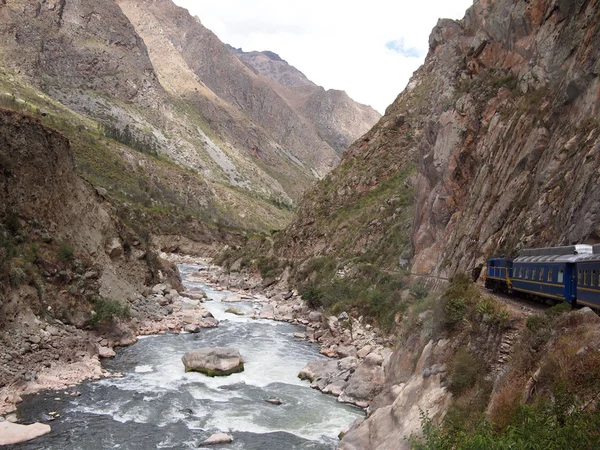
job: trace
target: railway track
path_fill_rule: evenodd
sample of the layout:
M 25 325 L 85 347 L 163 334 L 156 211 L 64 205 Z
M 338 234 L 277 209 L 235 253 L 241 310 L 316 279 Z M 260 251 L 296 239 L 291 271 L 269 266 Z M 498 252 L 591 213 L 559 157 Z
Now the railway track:
M 478 285 L 479 289 L 481 290 L 482 294 L 491 297 L 498 302 L 504 305 L 514 312 L 526 317 L 542 313 L 551 307 L 551 306 L 544 303 L 544 302 L 525 298 L 515 297 L 505 294 L 497 293 L 487 289 L 483 286 Z

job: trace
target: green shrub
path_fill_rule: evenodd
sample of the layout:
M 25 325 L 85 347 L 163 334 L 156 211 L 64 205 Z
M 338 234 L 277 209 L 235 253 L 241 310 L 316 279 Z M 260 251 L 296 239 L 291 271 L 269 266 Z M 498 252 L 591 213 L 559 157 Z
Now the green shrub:
M 323 294 L 322 290 L 317 287 L 313 285 L 308 285 L 301 290 L 301 295 L 302 299 L 306 301 L 308 307 L 312 309 L 317 309 L 323 306 Z
M 426 298 L 429 293 L 429 292 L 422 281 L 423 280 L 417 280 L 419 281 L 412 283 L 409 289 L 411 294 L 416 300 L 420 300 Z
M 449 391 L 456 395 L 460 395 L 468 389 L 474 386 L 484 373 L 484 368 L 482 362 L 465 348 L 462 348 L 458 350 L 453 359 L 448 378 L 447 386 Z
M 411 449 L 426 450 L 504 450 L 509 449 L 538 450 L 590 450 L 600 448 L 600 411 L 597 406 L 589 408 L 569 402 L 564 402 L 559 405 L 545 401 L 532 405 L 523 405 L 519 407 L 512 422 L 507 426 L 499 429 L 486 420 L 481 420 L 471 429 L 454 429 L 443 426 L 436 426 L 426 414 L 422 414 L 421 424 L 422 436 L 410 435 Z
M 62 243 L 59 248 L 57 254 L 58 259 L 61 261 L 67 261 L 72 259 L 74 255 L 74 249 L 70 245 L 66 243 Z
M 445 305 L 445 323 L 448 325 L 453 326 L 463 321 L 465 317 L 467 310 L 467 301 L 463 298 L 452 298 L 448 299 Z
M 131 316 L 129 307 L 120 303 L 119 301 L 112 299 L 107 299 L 99 297 L 94 300 L 93 312 L 94 312 L 90 322 L 94 327 L 101 323 L 113 322 L 116 319 L 129 319 Z
M 14 237 L 20 230 L 21 226 L 18 215 L 17 214 L 13 212 L 9 212 L 7 215 L 5 220 L 6 228 Z
M 276 276 L 279 268 L 279 263 L 277 259 L 273 257 L 262 256 L 256 261 L 256 266 L 261 273 L 262 278 L 268 278 Z
M 544 312 L 550 317 L 555 318 L 565 313 L 572 311 L 572 305 L 566 302 L 562 302 L 553 306 Z

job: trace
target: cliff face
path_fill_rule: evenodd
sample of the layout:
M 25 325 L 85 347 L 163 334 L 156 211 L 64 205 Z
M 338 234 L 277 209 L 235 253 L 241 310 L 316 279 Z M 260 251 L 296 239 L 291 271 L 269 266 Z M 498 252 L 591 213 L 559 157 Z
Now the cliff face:
M 512 252 L 524 246 L 600 241 L 600 189 L 595 181 L 600 163 L 597 155 L 600 150 L 598 56 L 597 47 L 600 36 L 599 2 L 578 1 L 570 2 L 493 0 L 475 2 L 461 21 L 441 20 L 431 33 L 428 58 L 375 127 L 347 151 L 340 167 L 310 192 L 280 246 L 282 255 L 307 257 L 322 253 L 340 251 L 340 241 L 354 254 L 368 251 L 369 246 L 378 246 L 403 214 L 413 216 L 407 231 L 411 246 L 398 245 L 395 258 L 411 259 L 413 272 L 446 275 L 481 266 L 491 254 Z M 392 208 L 384 200 L 393 202 L 393 194 L 381 199 L 378 195 L 389 183 L 399 189 L 403 184 L 414 192 L 414 200 L 402 209 Z M 366 216 L 359 227 L 322 224 L 320 217 L 334 217 L 354 207 Z M 391 267 L 402 262 L 390 257 L 386 263 Z M 379 199 L 377 206 L 370 200 L 373 196 Z
M 372 108 L 353 101 L 344 91 L 334 90 L 326 90 L 310 81 L 303 73 L 283 60 L 276 54 L 268 51 L 258 52 L 245 52 L 240 49 L 229 48 L 249 67 L 259 74 L 273 82 L 271 85 L 302 118 L 315 130 L 317 134 L 341 155 L 354 141 L 370 129 L 377 121 L 382 116 Z
M 162 101 L 162 90 L 148 57 L 144 43 L 135 33 L 131 25 L 114 2 L 103 1 L 101 7 L 97 2 L 53 0 L 48 1 L 24 0 L 5 1 L 0 13 L 1 23 L 0 33 L 3 52 L 2 65 L 25 74 L 47 92 L 77 109 L 84 107 L 84 92 L 77 94 L 71 90 L 91 90 L 143 106 L 157 107 Z

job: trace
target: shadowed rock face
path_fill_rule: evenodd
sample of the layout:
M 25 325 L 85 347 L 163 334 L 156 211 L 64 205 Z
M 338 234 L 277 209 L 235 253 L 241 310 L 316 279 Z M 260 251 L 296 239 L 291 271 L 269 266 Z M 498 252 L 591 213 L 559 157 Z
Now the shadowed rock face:
M 46 128 L 36 119 L 0 109 L 0 215 L 13 213 L 26 221 L 36 221 L 57 239 L 67 242 L 78 252 L 84 255 L 94 255 L 95 262 L 103 271 L 99 281 L 101 295 L 132 299 L 143 286 L 148 272 L 148 267 L 144 258 L 147 248 L 141 245 L 124 255 L 123 247 L 127 230 L 113 218 L 113 212 L 109 204 L 102 199 L 91 186 L 76 174 L 74 160 L 68 140 L 56 131 Z
M 361 210 L 372 218 L 360 238 L 343 250 L 358 253 L 378 244 L 384 234 L 380 227 L 394 225 L 391 215 L 412 214 L 409 250 L 399 244 L 397 256 L 412 258 L 412 271 L 446 275 L 479 267 L 492 254 L 513 252 L 523 247 L 600 241 L 600 185 L 595 181 L 600 168 L 599 87 L 597 49 L 600 42 L 600 25 L 597 2 L 576 1 L 572 2 L 492 0 L 475 2 L 461 21 L 440 20 L 430 35 L 430 49 L 425 62 L 376 126 L 348 150 L 339 168 L 307 196 L 279 249 L 286 255 L 309 256 L 328 251 L 340 251 L 334 244 L 354 230 L 350 228 L 331 229 L 319 222 L 319 216 L 328 217 L 370 196 L 403 170 L 407 175 L 395 183 L 404 183 L 414 191 L 414 201 L 401 211 L 385 207 L 369 212 L 369 203 Z

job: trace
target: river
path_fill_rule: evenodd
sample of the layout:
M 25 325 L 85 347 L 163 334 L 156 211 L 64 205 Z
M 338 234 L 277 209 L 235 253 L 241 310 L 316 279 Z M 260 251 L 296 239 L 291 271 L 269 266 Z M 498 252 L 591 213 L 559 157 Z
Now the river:
M 174 449 L 202 448 L 201 443 L 214 432 L 228 432 L 234 437 L 233 443 L 218 448 L 247 450 L 332 449 L 336 447 L 338 433 L 355 419 L 363 416 L 363 410 L 337 402 L 335 398 L 311 389 L 308 382 L 299 380 L 297 375 L 308 361 L 321 357 L 316 345 L 296 340 L 292 334 L 304 331 L 301 327 L 281 322 L 253 319 L 224 312 L 229 306 L 246 313 L 256 307 L 252 302 L 229 304 L 220 301 L 231 292 L 215 290 L 209 286 L 187 280 L 187 276 L 199 268 L 191 265 L 179 265 L 185 287 L 204 289 L 209 299 L 204 305 L 220 322 L 217 328 L 203 330 L 197 334 L 162 335 L 143 337 L 134 346 L 118 349 L 116 358 L 102 362 L 107 370 L 123 373 L 123 377 L 83 383 L 76 388 L 82 394 L 75 398 L 67 392 L 49 392 L 27 397 L 18 409 L 19 418 L 26 423 L 51 420 L 52 433 L 28 443 L 9 447 L 16 449 L 151 449 L 155 448 Z M 230 346 L 238 349 L 245 360 L 245 371 L 225 377 L 211 378 L 195 372 L 185 373 L 181 358 L 186 351 L 205 346 Z M 267 404 L 266 399 L 280 399 L 281 405 Z

